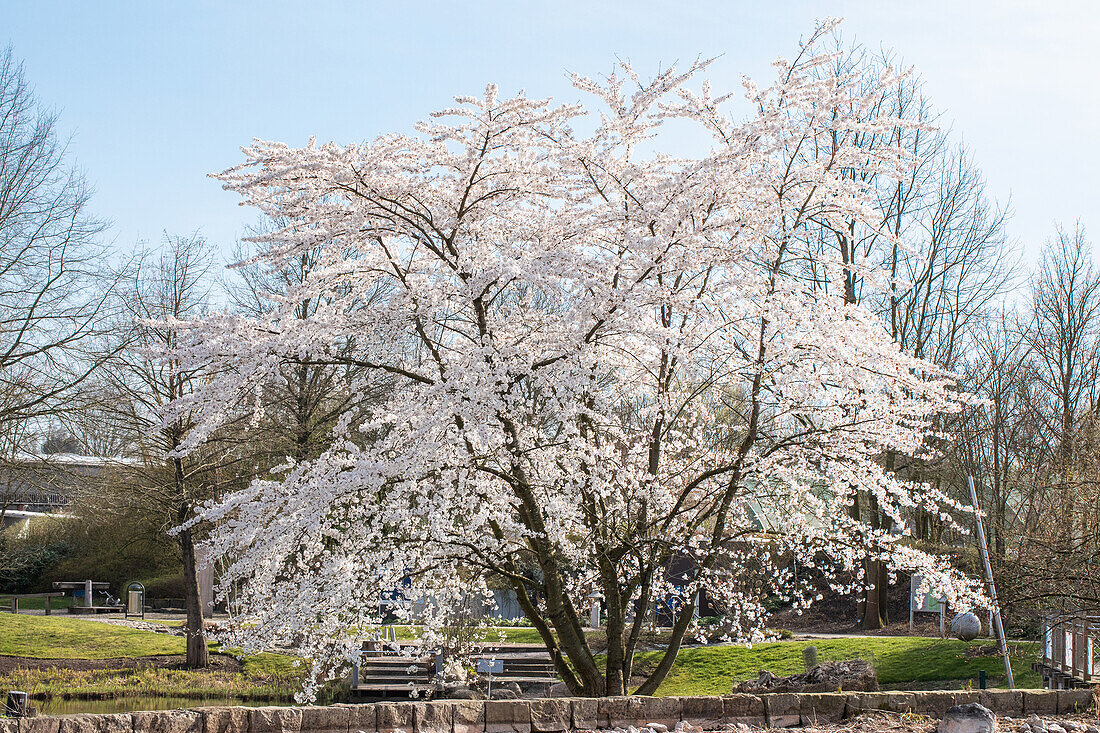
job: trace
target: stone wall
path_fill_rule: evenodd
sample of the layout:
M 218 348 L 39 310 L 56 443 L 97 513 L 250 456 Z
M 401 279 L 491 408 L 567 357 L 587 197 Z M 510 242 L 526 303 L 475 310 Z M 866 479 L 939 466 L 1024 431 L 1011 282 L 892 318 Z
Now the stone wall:
M 1093 707 L 1092 691 L 1080 689 L 1056 691 L 1037 690 L 935 691 L 904 692 L 737 694 L 723 696 L 572 698 L 530 700 L 393 702 L 315 707 L 211 707 L 182 710 L 101 715 L 42 716 L 18 720 L 0 719 L 0 733 L 358 733 L 562 733 L 573 730 L 639 727 L 658 722 L 671 730 L 680 720 L 705 729 L 715 729 L 727 723 L 744 723 L 754 726 L 787 727 L 833 722 L 865 712 L 880 711 L 940 716 L 953 705 L 977 701 L 1003 716 L 1052 715 L 1087 711 Z

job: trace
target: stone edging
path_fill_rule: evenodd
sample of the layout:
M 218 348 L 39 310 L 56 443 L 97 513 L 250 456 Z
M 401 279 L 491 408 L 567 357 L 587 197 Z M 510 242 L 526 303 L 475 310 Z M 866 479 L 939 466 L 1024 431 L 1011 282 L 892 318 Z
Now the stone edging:
M 168 711 L 35 717 L 18 720 L 0 719 L 0 733 L 358 733 L 563 733 L 574 730 L 640 727 L 657 722 L 672 730 L 680 720 L 710 731 L 732 723 L 744 723 L 752 726 L 789 727 L 835 722 L 866 712 L 912 713 L 940 717 L 952 706 L 976 701 L 1001 716 L 1052 715 L 1087 711 L 1095 705 L 1090 689 L 1072 690 L 1014 690 L 823 693 L 734 694 L 725 696 L 572 698 L 481 701 L 445 700 L 426 702 L 390 702 L 309 707 L 210 707 Z

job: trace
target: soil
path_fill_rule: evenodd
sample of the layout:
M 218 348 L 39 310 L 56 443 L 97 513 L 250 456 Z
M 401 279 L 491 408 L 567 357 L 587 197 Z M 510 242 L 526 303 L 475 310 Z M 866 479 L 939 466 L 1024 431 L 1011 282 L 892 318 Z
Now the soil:
M 134 658 L 100 659 L 96 660 L 80 659 L 46 659 L 0 656 L 0 674 L 19 669 L 65 669 L 82 671 L 128 669 L 150 667 L 161 669 L 186 669 L 186 657 L 182 655 L 163 655 Z M 233 657 L 223 654 L 211 653 L 210 658 L 210 665 L 206 670 L 217 672 L 241 672 L 242 664 Z

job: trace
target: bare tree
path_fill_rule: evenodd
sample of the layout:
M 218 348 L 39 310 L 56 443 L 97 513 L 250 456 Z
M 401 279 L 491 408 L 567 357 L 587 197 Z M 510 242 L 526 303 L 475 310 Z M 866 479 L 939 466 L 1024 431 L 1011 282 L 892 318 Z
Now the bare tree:
M 116 304 L 114 293 L 120 276 L 110 271 L 106 250 L 96 242 L 105 225 L 87 212 L 90 190 L 81 175 L 70 165 L 65 143 L 58 135 L 56 114 L 40 107 L 22 69 L 9 48 L 0 52 L 0 461 L 7 463 L 0 470 L 10 470 L 14 454 L 30 448 L 24 440 L 49 420 L 70 408 L 72 396 L 119 347 L 119 339 L 109 332 Z M 7 501 L 0 497 L 0 516 Z
M 109 422 L 128 427 L 136 463 L 118 466 L 116 492 L 124 494 L 133 502 L 143 504 L 148 516 L 158 516 L 165 532 L 191 518 L 195 504 L 215 493 L 221 467 L 218 445 L 184 458 L 174 454 L 190 425 L 186 417 L 164 421 L 163 405 L 189 393 L 202 372 L 181 369 L 176 361 L 159 361 L 156 354 L 174 345 L 176 336 L 173 320 L 198 316 L 210 306 L 213 251 L 199 235 L 187 237 L 165 235 L 162 252 L 142 258 L 124 295 L 125 315 L 118 326 L 129 328 L 129 347 L 113 359 L 105 373 L 105 390 L 113 406 Z M 195 528 L 186 528 L 176 534 L 182 562 L 187 619 L 187 665 L 191 668 L 208 666 L 209 658 L 204 635 L 195 546 Z
M 889 326 L 896 342 L 907 352 L 953 369 L 972 330 L 980 324 L 985 310 L 1004 292 L 1014 272 L 1014 259 L 1008 255 L 1005 225 L 1009 210 L 990 201 L 984 179 L 964 144 L 952 142 L 951 130 L 935 129 L 941 118 L 924 93 L 921 78 L 909 74 L 885 89 L 864 115 L 890 115 L 898 121 L 894 126 L 857 133 L 852 141 L 837 139 L 806 154 L 829 156 L 842 145 L 851 143 L 868 150 L 888 147 L 905 150 L 914 162 L 906 177 L 887 179 L 867 170 L 848 173 L 876 192 L 877 220 L 870 225 L 857 225 L 854 220 L 841 227 L 823 221 L 807 243 L 807 275 L 825 289 L 835 286 L 817 265 L 816 250 L 835 249 L 845 264 L 842 283 L 845 301 L 872 307 Z M 864 568 L 864 593 L 857 609 L 864 629 L 880 628 L 888 624 L 887 603 L 889 580 L 884 564 L 869 559 Z M 849 46 L 839 37 L 835 39 L 835 72 L 842 74 L 862 72 L 865 79 L 877 78 L 898 64 L 891 51 L 872 53 L 860 45 Z M 857 497 L 851 509 L 853 517 L 864 517 L 877 529 L 889 528 L 874 496 Z M 913 460 L 901 466 L 891 452 L 883 457 L 888 470 L 919 480 L 931 479 L 929 468 Z

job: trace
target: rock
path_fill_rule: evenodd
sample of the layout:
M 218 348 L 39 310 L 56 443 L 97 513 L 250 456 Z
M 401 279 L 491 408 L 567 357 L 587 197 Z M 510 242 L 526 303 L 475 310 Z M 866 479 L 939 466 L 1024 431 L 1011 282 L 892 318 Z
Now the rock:
M 1056 723 L 1051 723 L 1046 726 L 1046 730 L 1050 733 L 1067 733 L 1064 727 Z
M 562 697 L 571 697 L 572 694 L 567 685 L 563 682 L 558 682 L 551 685 L 548 691 L 549 697 L 555 698 Z
M 980 635 L 981 629 L 981 622 L 977 616 L 970 611 L 958 614 L 952 619 L 950 626 L 951 633 L 958 638 L 966 642 L 972 641 Z
M 460 686 L 443 691 L 442 697 L 451 699 L 474 700 L 481 700 L 485 698 L 484 694 L 477 690 L 466 686 Z
M 511 700 L 518 699 L 519 695 L 511 689 L 505 687 L 492 689 L 490 698 L 493 700 Z
M 1042 722 L 1040 718 L 1035 714 L 1029 716 L 1027 721 L 1030 726 L 1037 726 L 1042 727 Z
M 658 723 L 647 723 L 646 727 L 652 730 L 656 733 L 667 733 L 668 729 L 664 724 Z
M 761 671 L 757 679 L 735 684 L 731 690 L 736 693 L 819 692 L 835 692 L 842 689 L 846 692 L 859 691 L 878 691 L 877 676 L 873 668 L 866 660 L 856 659 L 854 660 L 826 662 L 815 666 L 806 672 L 786 677 L 779 677 L 768 671 Z
M 937 729 L 938 733 L 998 733 L 998 727 L 995 715 L 987 708 L 977 703 L 970 703 L 962 705 L 956 705 L 947 710 Z

